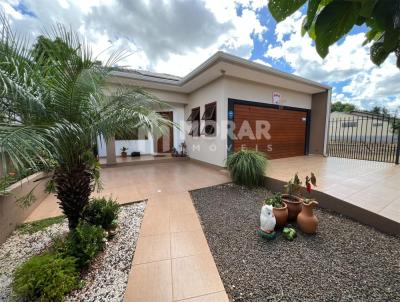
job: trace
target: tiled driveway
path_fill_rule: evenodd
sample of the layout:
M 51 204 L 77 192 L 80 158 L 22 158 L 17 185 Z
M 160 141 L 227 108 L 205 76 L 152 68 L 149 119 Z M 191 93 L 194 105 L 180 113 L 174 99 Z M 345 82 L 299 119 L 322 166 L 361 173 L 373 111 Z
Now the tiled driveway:
M 210 251 L 188 191 L 195 189 L 228 182 L 230 180 L 226 172 L 188 161 L 175 162 L 106 168 L 102 170 L 102 177 L 104 188 L 100 195 L 113 195 L 121 204 L 138 200 L 149 199 L 145 212 L 128 282 L 125 298 L 126 302 L 167 302 L 171 301 L 204 302 L 223 302 L 228 301 L 222 282 Z M 61 214 L 54 196 L 48 196 L 31 215 L 27 220 L 35 220 Z

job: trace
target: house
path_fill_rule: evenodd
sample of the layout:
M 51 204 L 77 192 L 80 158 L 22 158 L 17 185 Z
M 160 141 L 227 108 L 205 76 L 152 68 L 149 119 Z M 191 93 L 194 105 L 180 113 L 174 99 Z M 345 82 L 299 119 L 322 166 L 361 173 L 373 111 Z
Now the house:
M 109 82 L 109 89 L 115 89 L 119 86 L 140 86 L 170 105 L 162 114 L 179 125 L 181 129 L 172 129 L 161 138 L 154 138 L 147 136 L 141 139 L 135 138 L 125 138 L 109 141 L 107 145 L 100 142 L 99 155 L 106 156 L 109 163 L 115 162 L 115 154 L 119 153 L 122 146 L 128 146 L 130 151 L 138 151 L 144 154 L 150 154 L 170 152 L 173 147 L 179 150 L 182 142 L 186 143 L 188 156 L 192 159 L 223 167 L 228 153 L 243 148 L 253 148 L 266 153 L 268 157 L 273 159 L 311 154 L 326 154 L 327 135 L 330 107 L 331 87 L 294 75 L 279 71 L 264 65 L 221 52 L 218 52 L 183 78 L 175 76 L 138 70 L 115 70 Z
M 392 143 L 397 142 L 398 137 L 396 132 L 394 131 L 393 126 L 397 122 L 396 118 L 368 112 L 356 111 L 350 112 L 332 112 L 330 116 L 329 133 L 329 137 L 331 141 L 340 141 L 347 140 L 345 141 L 364 142 Z

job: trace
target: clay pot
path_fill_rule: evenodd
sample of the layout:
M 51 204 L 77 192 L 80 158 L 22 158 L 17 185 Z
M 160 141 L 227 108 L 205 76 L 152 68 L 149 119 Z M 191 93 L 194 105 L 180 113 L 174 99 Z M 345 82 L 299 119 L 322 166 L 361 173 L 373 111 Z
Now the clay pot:
M 127 152 L 123 151 L 121 153 L 121 157 L 126 158 L 127 156 Z
M 284 202 L 284 207 L 280 208 L 273 208 L 273 212 L 276 219 L 276 225 L 281 227 L 285 225 L 287 221 L 288 217 L 288 208 L 286 204 Z
M 302 199 L 296 196 L 292 196 L 287 194 L 283 194 L 282 196 L 282 200 L 287 204 L 288 212 L 288 220 L 295 220 L 302 209 L 301 203 L 302 205 Z
M 312 201 L 308 203 L 302 203 L 302 210 L 297 217 L 297 224 L 300 230 L 305 233 L 310 234 L 315 234 L 317 229 L 318 224 L 318 220 L 316 216 L 315 216 L 313 212 L 313 208 L 317 205 L 318 205 L 318 202 L 314 201 Z

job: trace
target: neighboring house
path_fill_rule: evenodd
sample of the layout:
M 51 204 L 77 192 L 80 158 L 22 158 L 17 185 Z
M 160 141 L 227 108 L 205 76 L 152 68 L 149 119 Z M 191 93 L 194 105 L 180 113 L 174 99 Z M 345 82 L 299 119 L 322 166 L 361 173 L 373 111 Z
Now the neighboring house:
M 104 143 L 100 144 L 99 152 L 100 156 L 107 156 L 109 162 L 113 162 L 123 146 L 129 147 L 129 152 L 139 151 L 143 154 L 170 152 L 172 146 L 179 150 L 182 142 L 186 142 L 188 157 L 222 167 L 229 152 L 238 150 L 243 147 L 257 149 L 266 153 L 269 158 L 280 158 L 310 154 L 326 154 L 327 135 L 330 106 L 331 87 L 290 74 L 282 72 L 266 66 L 221 52 L 218 52 L 184 78 L 168 75 L 136 70 L 113 71 L 113 76 L 109 82 L 109 89 L 114 89 L 119 86 L 140 86 L 172 106 L 162 114 L 182 126 L 181 130 L 174 129 L 160 139 L 149 136 L 141 140 L 135 139 L 110 141 L 106 147 Z
M 374 142 L 376 138 L 380 143 L 385 142 L 397 142 L 397 136 L 393 129 L 393 118 L 388 118 L 384 116 L 367 112 L 355 111 L 349 113 L 341 112 L 332 112 L 330 116 L 329 135 L 331 141 L 349 140 L 355 141 Z

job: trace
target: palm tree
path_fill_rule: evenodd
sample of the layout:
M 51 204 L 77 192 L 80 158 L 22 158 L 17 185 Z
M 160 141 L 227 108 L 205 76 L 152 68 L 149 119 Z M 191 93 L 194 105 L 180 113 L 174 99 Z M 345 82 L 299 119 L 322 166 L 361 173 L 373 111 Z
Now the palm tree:
M 103 65 L 96 61 L 88 44 L 76 34 L 60 26 L 53 28 L 51 33 L 44 37 L 58 46 L 46 52 L 46 42 L 32 48 L 12 32 L 7 19 L 1 15 L 0 53 L 0 159 L 4 176 L 12 170 L 21 173 L 26 170 L 47 168 L 52 170 L 52 183 L 61 208 L 69 220 L 69 228 L 76 228 L 83 209 L 87 204 L 99 178 L 99 165 L 93 153 L 97 137 L 102 136 L 107 140 L 117 135 L 127 135 L 139 129 L 153 133 L 158 133 L 171 126 L 170 122 L 164 119 L 154 111 L 165 104 L 141 89 L 118 89 L 112 92 L 106 92 L 106 84 L 113 66 L 125 54 L 120 52 L 115 54 Z

